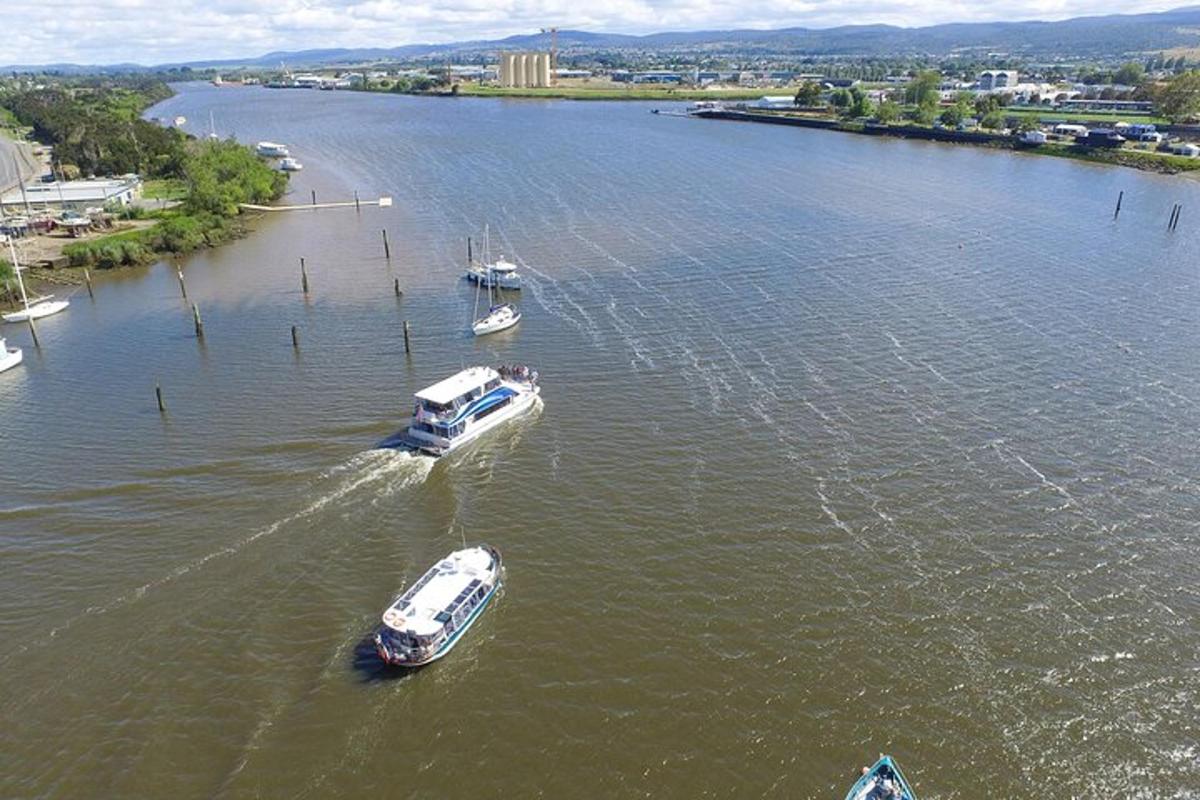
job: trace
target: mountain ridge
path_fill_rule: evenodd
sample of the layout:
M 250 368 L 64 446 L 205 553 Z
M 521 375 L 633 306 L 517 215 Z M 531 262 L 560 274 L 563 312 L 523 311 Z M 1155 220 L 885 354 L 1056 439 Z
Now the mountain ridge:
M 947 56 L 966 51 L 989 50 L 1019 57 L 1136 57 L 1177 47 L 1200 47 L 1200 6 L 1187 6 L 1161 12 L 1086 16 L 1054 21 L 955 22 L 914 28 L 872 23 L 824 28 L 732 29 L 725 30 L 665 31 L 641 35 L 570 30 L 558 31 L 559 52 L 566 56 L 612 51 L 653 51 L 663 55 L 700 50 L 712 55 L 800 57 L 858 57 Z M 0 70 L 11 72 L 117 72 L 246 67 L 264 69 L 284 63 L 293 68 L 384 61 L 431 59 L 445 57 L 485 57 L 503 49 L 549 49 L 550 34 L 539 33 L 459 42 L 406 44 L 394 47 L 323 48 L 299 50 L 278 50 L 254 57 L 187 61 L 147 66 L 127 63 L 106 65 L 55 64 L 2 66 Z

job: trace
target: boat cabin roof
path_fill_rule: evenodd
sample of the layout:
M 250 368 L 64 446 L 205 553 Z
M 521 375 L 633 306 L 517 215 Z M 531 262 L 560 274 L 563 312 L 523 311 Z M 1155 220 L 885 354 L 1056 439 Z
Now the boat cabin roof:
M 433 385 L 419 391 L 414 395 L 417 399 L 441 405 L 448 405 L 455 399 L 500 377 L 498 373 L 490 367 L 476 366 L 464 370 Z
M 395 631 L 405 631 L 422 636 L 431 636 L 442 630 L 457 599 L 470 587 L 473 591 L 490 577 L 491 554 L 482 547 L 475 547 L 451 553 L 428 571 L 384 612 L 382 622 Z
M 500 273 L 512 272 L 517 269 L 517 265 L 508 261 L 502 256 L 497 261 L 486 265 L 486 268 L 492 271 Z

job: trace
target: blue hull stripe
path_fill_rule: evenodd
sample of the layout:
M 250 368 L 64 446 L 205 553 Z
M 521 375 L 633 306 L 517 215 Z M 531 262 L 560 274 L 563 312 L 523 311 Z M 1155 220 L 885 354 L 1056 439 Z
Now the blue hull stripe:
M 445 422 L 438 423 L 449 427 L 457 424 L 466 418 L 492 407 L 509 398 L 517 395 L 517 391 L 508 387 L 500 386 L 465 406 L 452 420 Z

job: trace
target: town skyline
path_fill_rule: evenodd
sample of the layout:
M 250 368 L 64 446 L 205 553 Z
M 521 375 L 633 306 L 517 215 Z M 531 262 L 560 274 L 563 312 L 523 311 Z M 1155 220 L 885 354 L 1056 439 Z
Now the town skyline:
M 285 0 L 267 5 L 255 1 L 151 3 L 147 0 L 97 0 L 86 14 L 69 13 L 65 3 L 12 0 L 7 16 L 18 23 L 0 46 L 0 64 L 31 66 L 71 63 L 93 65 L 132 64 L 147 66 L 210 60 L 258 58 L 270 53 L 332 48 L 391 48 L 419 44 L 442 45 L 535 33 L 548 26 L 599 33 L 642 36 L 655 33 L 729 30 L 826 29 L 852 25 L 888 25 L 909 28 L 955 23 L 1057 21 L 1087 16 L 1162 12 L 1180 7 L 1178 3 L 1117 0 L 1089 3 L 1066 0 L 1050 4 L 1022 1 L 966 7 L 952 2 L 918 3 L 902 0 L 844 3 L 820 3 L 774 0 L 750 10 L 738 4 L 697 0 L 679 3 L 654 0 L 624 0 L 582 12 L 567 3 L 536 4 L 529 2 L 403 3 L 392 0 Z

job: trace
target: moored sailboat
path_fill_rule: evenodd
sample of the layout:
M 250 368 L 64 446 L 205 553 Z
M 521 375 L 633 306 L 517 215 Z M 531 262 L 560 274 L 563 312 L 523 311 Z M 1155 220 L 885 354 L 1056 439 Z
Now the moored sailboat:
M 15 246 L 11 238 L 8 242 L 13 268 L 17 278 L 23 306 L 21 310 L 5 313 L 0 316 L 6 322 L 15 323 L 39 319 L 60 312 L 69 306 L 69 300 L 54 300 L 52 295 L 44 295 L 31 300 L 27 295 L 22 275 L 22 269 L 18 262 Z
M 0 372 L 3 372 L 20 364 L 23 359 L 23 352 L 21 348 L 9 347 L 4 337 L 0 337 Z

